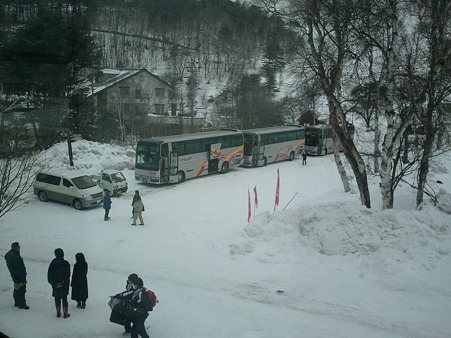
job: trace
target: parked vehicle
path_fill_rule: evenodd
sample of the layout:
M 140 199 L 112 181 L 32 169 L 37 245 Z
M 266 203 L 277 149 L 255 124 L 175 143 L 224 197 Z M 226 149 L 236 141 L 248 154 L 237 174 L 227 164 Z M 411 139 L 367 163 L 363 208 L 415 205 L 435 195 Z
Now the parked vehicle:
M 69 176 L 64 174 L 52 172 L 39 172 L 33 184 L 34 192 L 42 202 L 46 202 L 50 200 L 58 201 L 72 205 L 75 209 L 79 210 L 90 207 L 96 206 L 102 204 L 103 191 L 88 175 L 74 176 Z
M 96 182 L 99 187 L 103 189 L 107 189 L 112 192 L 114 196 L 117 196 L 124 193 L 128 190 L 128 184 L 126 179 L 123 174 L 119 171 L 114 169 L 105 169 L 101 171 L 100 175 L 91 175 L 91 178 Z
M 182 182 L 186 179 L 204 176 L 214 173 L 227 173 L 230 168 L 240 166 L 243 161 L 243 132 L 239 130 L 224 130 L 167 136 L 139 140 L 137 144 L 135 164 L 135 176 L 136 180 L 146 183 L 161 184 Z

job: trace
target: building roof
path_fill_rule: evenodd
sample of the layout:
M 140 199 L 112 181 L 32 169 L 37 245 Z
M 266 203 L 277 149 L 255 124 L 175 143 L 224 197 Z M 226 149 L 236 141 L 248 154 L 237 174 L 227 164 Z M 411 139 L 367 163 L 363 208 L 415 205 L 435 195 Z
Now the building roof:
M 104 90 L 116 85 L 123 81 L 132 77 L 142 72 L 144 72 L 172 89 L 172 86 L 166 82 L 156 75 L 152 73 L 145 68 L 139 69 L 102 69 L 99 73 L 95 82 L 88 85 L 91 90 L 88 96 L 95 95 L 103 91 Z

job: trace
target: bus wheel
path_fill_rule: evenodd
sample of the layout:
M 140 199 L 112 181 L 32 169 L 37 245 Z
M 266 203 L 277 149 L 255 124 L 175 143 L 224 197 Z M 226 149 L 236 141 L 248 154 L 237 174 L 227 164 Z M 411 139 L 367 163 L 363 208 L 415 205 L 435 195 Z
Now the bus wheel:
M 292 161 L 293 161 L 295 156 L 294 152 L 291 152 L 289 156 L 289 160 Z
M 267 159 L 265 156 L 263 159 L 263 166 L 266 166 L 267 164 Z
M 179 171 L 178 174 L 178 183 L 181 183 L 185 181 L 185 175 L 183 171 Z
M 224 174 L 228 172 L 229 168 L 229 163 L 226 161 L 225 160 L 221 166 L 221 174 Z

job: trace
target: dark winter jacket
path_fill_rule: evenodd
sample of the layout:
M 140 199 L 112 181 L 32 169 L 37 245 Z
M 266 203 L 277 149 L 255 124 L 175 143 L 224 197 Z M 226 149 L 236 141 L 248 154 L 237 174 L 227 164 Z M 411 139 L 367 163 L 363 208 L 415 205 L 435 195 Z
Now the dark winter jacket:
M 144 288 L 139 288 L 135 290 L 134 291 L 132 298 L 132 301 L 136 307 L 143 308 L 147 308 L 149 303 L 149 299 L 147 290 Z
M 22 257 L 20 256 L 20 252 L 15 249 L 11 249 L 5 256 L 6 263 L 11 275 L 11 277 L 14 283 L 27 283 L 26 279 L 26 275 L 27 275 L 25 266 Z
M 48 269 L 47 278 L 48 276 L 48 281 L 52 286 L 53 291 L 51 295 L 55 297 L 58 296 L 63 296 L 68 295 L 69 291 L 70 277 L 70 264 L 65 260 L 63 255 L 57 255 L 55 259 L 51 263 Z
M 105 194 L 103 198 L 103 207 L 106 211 L 107 210 L 111 209 L 111 204 L 112 204 L 111 200 L 111 196 L 109 194 Z
M 71 285 L 72 288 L 71 299 L 77 301 L 82 301 L 88 299 L 88 283 L 87 281 L 88 265 L 83 254 L 78 252 L 76 255 L 76 262 L 73 269 Z

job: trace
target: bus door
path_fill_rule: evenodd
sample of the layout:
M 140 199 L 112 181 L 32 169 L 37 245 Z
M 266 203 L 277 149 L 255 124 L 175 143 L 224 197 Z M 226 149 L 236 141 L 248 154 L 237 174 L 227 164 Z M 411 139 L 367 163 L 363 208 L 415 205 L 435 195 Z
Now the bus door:
M 172 183 L 177 183 L 178 181 L 178 154 L 173 152 L 171 152 L 169 156 L 169 182 Z
M 260 166 L 264 165 L 265 146 L 264 142 L 261 138 L 259 143 L 258 141 L 258 137 L 260 136 L 256 136 L 257 152 L 257 165 Z
M 218 172 L 219 162 L 219 160 L 221 156 L 221 143 L 217 143 L 215 144 L 211 144 L 210 146 L 210 150 L 208 166 L 208 173 L 213 173 Z
M 165 143 L 161 145 L 161 149 L 160 168 L 160 182 L 169 182 L 169 170 L 170 166 L 169 155 L 168 145 L 169 144 Z

